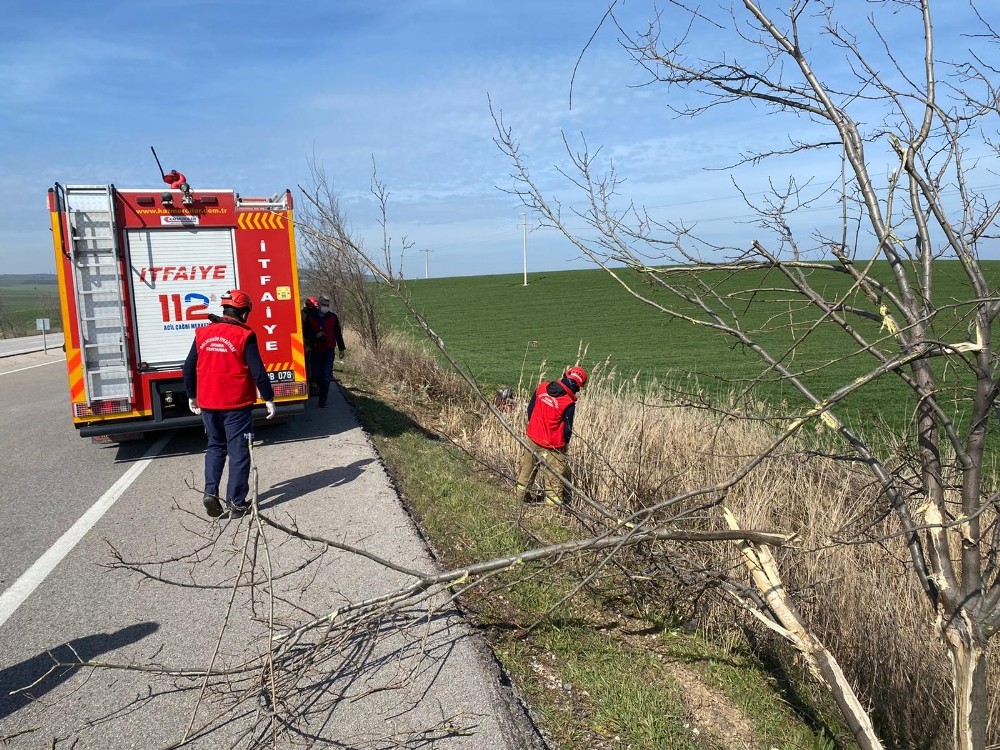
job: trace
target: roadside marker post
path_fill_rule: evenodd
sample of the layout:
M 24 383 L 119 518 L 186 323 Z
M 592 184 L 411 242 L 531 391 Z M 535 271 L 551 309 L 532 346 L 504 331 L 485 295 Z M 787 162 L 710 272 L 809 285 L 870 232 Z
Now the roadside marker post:
M 42 331 L 43 345 L 43 352 L 47 354 L 46 331 L 50 330 L 50 319 L 46 318 L 36 319 L 36 330 Z

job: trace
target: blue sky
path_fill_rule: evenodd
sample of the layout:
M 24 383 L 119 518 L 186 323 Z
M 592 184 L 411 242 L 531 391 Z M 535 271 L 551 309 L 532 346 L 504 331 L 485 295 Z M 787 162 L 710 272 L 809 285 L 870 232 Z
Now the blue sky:
M 166 2 L 20 2 L 7 9 L 0 33 L 0 110 L 4 115 L 4 138 L 0 140 L 0 181 L 7 195 L 0 205 L 0 272 L 27 273 L 53 270 L 44 193 L 55 182 L 141 187 L 160 184 L 150 145 L 155 146 L 165 169 L 184 171 L 193 187 L 232 188 L 244 194 L 268 194 L 307 182 L 310 158 L 321 163 L 332 180 L 355 232 L 372 248 L 380 243 L 376 206 L 369 192 L 373 157 L 390 193 L 389 231 L 397 244 L 404 236 L 414 245 L 403 261 L 406 276 L 424 276 L 425 248 L 431 277 L 522 272 L 521 205 L 497 188 L 509 185 L 510 167 L 492 140 L 495 134 L 487 96 L 515 132 L 541 184 L 568 204 L 574 198 L 553 167 L 567 164 L 560 133 L 600 146 L 627 181 L 625 191 L 663 219 L 695 220 L 711 239 L 747 244 L 749 215 L 725 172 L 712 171 L 735 160 L 741 150 L 785 134 L 769 132 L 763 113 L 751 111 L 694 122 L 673 119 L 666 113 L 667 92 L 639 85 L 645 78 L 620 48 L 614 27 L 602 28 L 582 58 L 569 103 L 573 68 L 607 5 L 589 0 L 409 0 L 284 0 L 173 0 Z M 584 267 L 576 251 L 550 229 L 528 234 L 529 272 Z M 641 28 L 653 12 L 653 3 L 625 0 L 616 11 L 625 28 Z M 770 173 L 745 168 L 735 175 L 749 191 L 762 190 Z M 964 0 L 940 4 L 966 8 Z M 713 39 L 700 40 L 710 53 Z

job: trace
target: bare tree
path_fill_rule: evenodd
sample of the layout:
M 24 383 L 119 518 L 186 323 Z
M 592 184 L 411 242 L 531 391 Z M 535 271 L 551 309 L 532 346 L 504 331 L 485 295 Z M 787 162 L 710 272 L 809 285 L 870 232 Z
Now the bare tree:
M 17 336 L 16 328 L 10 313 L 7 309 L 4 303 L 3 296 L 0 294 L 0 338 L 12 338 Z
M 379 303 L 382 293 L 377 282 L 352 249 L 361 246 L 361 241 L 353 235 L 340 205 L 339 197 L 323 167 L 312 161 L 310 165 L 311 178 L 308 186 L 299 188 L 308 198 L 305 206 L 299 213 L 298 224 L 300 228 L 299 244 L 302 260 L 300 271 L 307 287 L 329 295 L 344 321 L 360 333 L 363 343 L 376 351 L 379 347 L 384 328 Z
M 746 553 L 787 543 L 788 535 L 719 527 L 706 530 L 678 529 L 668 522 L 647 524 L 620 519 L 591 534 L 450 570 L 420 569 L 378 555 L 364 539 L 354 544 L 301 530 L 296 520 L 275 507 L 261 507 L 256 464 L 251 465 L 251 510 L 242 523 L 209 522 L 178 506 L 178 511 L 192 516 L 179 525 L 187 536 L 167 554 L 134 547 L 130 554 L 108 542 L 111 559 L 108 568 L 130 576 L 143 585 L 179 587 L 184 590 L 226 592 L 224 610 L 209 657 L 198 663 L 118 662 L 85 658 L 70 647 L 58 653 L 49 653 L 48 669 L 29 684 L 12 686 L 12 694 L 29 696 L 49 678 L 69 670 L 135 672 L 169 682 L 171 693 L 187 696 L 185 721 L 169 729 L 173 738 L 161 748 L 177 748 L 209 738 L 213 747 L 316 747 L 331 744 L 324 733 L 339 707 L 387 693 L 398 693 L 387 709 L 397 716 L 411 713 L 439 673 L 439 666 L 429 666 L 453 649 L 455 640 L 468 637 L 456 631 L 455 599 L 476 590 L 499 595 L 515 581 L 535 578 L 543 567 L 577 565 L 594 573 L 633 549 L 653 545 L 740 544 Z M 477 733 L 476 716 L 458 713 L 423 726 L 418 719 L 387 723 L 384 735 L 373 735 L 370 727 L 358 727 L 356 737 L 337 737 L 345 746 L 378 749 L 437 746 L 434 741 Z M 361 588 L 362 595 L 352 595 L 324 571 L 331 559 L 354 558 L 369 579 Z M 235 656 L 228 645 L 242 618 L 254 620 L 255 646 Z M 158 691 L 136 697 L 133 706 L 157 699 Z M 773 578 L 775 603 L 783 599 L 777 579 Z M 715 488 L 701 488 L 690 495 L 712 493 Z M 422 688 L 408 693 L 404 688 L 416 682 Z
M 837 434 L 877 484 L 908 552 L 907 568 L 929 604 L 930 622 L 946 644 L 953 668 L 954 747 L 960 750 L 986 749 L 990 700 L 986 657 L 1000 622 L 1000 527 L 997 523 L 997 476 L 987 451 L 989 423 L 1000 387 L 991 332 L 1000 304 L 979 259 L 1000 210 L 997 199 L 974 186 L 998 151 L 988 134 L 997 132 L 997 71 L 984 57 L 1000 40 L 984 14 L 971 5 L 977 25 L 948 48 L 978 44 L 945 64 L 936 59 L 930 0 L 885 0 L 867 3 L 872 15 L 859 17 L 857 3 L 795 1 L 786 12 L 749 0 L 712 10 L 667 0 L 667 12 L 635 34 L 618 24 L 613 3 L 603 22 L 616 25 L 624 49 L 648 74 L 650 83 L 677 91 L 675 115 L 697 121 L 720 108 L 756 107 L 770 113 L 772 131 L 788 135 L 783 146 L 733 154 L 731 166 L 767 164 L 790 172 L 787 184 L 759 202 L 742 195 L 757 215 L 759 237 L 735 247 L 712 243 L 684 223 L 656 221 L 646 210 L 620 199 L 620 178 L 586 147 L 566 147 L 573 167 L 563 174 L 582 190 L 585 208 L 565 212 L 588 223 L 587 232 L 572 231 L 562 210 L 534 181 L 512 131 L 497 113 L 498 144 L 513 164 L 514 191 L 546 226 L 558 228 L 581 252 L 613 275 L 630 295 L 672 317 L 731 338 L 761 362 L 760 379 L 778 376 L 799 397 L 782 428 L 789 435 L 817 421 Z M 719 275 L 759 275 L 772 274 L 813 312 L 791 345 L 778 349 L 744 325 L 744 310 L 717 289 Z M 910 426 L 900 437 L 861 429 L 839 416 L 845 398 L 887 377 L 898 380 L 909 399 Z M 793 364 L 796 348 L 831 327 L 847 342 L 851 367 L 868 362 L 834 390 L 816 391 L 807 372 Z M 807 230 L 795 212 L 833 197 L 840 203 L 837 231 Z M 937 299 L 935 283 L 943 259 L 956 260 L 969 291 L 963 299 Z M 834 170 L 818 189 L 811 174 L 795 177 L 796 157 L 819 152 L 835 153 Z M 825 80 L 812 60 L 837 51 L 849 72 L 848 82 Z M 879 279 L 869 258 L 887 262 L 888 277 Z M 846 683 L 839 701 L 854 700 Z M 770 586 L 765 577 L 757 581 L 763 594 Z M 844 282 L 830 286 L 823 277 L 838 277 Z
M 39 292 L 35 304 L 42 316 L 49 319 L 55 327 L 60 326 L 61 320 L 61 311 L 59 298 L 57 294 L 53 293 Z
M 432 577 L 434 582 L 452 584 L 457 578 L 465 583 L 462 592 L 489 584 L 493 575 L 529 560 L 566 564 L 582 558 L 591 561 L 581 566 L 591 571 L 553 610 L 578 593 L 604 568 L 621 568 L 631 578 L 629 550 L 644 546 L 654 558 L 669 559 L 674 572 L 689 568 L 691 580 L 703 587 L 708 580 L 721 587 L 725 594 L 796 647 L 813 674 L 831 689 L 858 743 L 864 750 L 882 750 L 870 718 L 831 651 L 811 632 L 786 589 L 769 547 L 786 544 L 794 535 L 744 529 L 733 510 L 724 504 L 728 494 L 778 451 L 795 435 L 792 427 L 776 437 L 769 446 L 711 485 L 692 487 L 666 497 L 659 497 L 636 512 L 609 506 L 566 477 L 562 480 L 583 505 L 583 513 L 576 513 L 583 537 L 564 544 L 545 546 L 511 558 L 487 561 Z M 465 382 L 474 398 L 523 446 L 533 449 L 520 430 L 515 429 L 490 397 L 481 390 L 474 375 L 451 355 L 447 345 L 412 303 L 403 279 L 393 273 L 390 239 L 385 232 L 381 262 L 357 243 L 343 244 L 406 308 L 413 322 L 437 348 L 442 357 Z M 754 586 L 747 586 L 732 578 L 726 563 L 713 560 L 708 567 L 686 548 L 700 543 L 734 541 Z M 425 595 L 429 580 L 421 580 L 385 599 L 365 604 L 365 611 L 383 616 L 386 609 Z M 371 189 L 386 217 L 388 192 L 375 174 Z M 720 511 L 707 527 L 701 514 L 714 509 Z M 304 626 L 307 630 L 321 626 L 325 618 Z M 516 157 L 516 151 L 507 132 L 505 141 Z M 308 199 L 318 206 L 318 195 L 306 193 Z M 668 549 L 662 543 L 674 543 Z

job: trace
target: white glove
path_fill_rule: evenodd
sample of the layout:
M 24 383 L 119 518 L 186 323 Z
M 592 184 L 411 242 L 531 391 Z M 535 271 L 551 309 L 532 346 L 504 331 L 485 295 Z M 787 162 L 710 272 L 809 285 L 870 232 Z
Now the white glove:
M 273 418 L 276 412 L 276 407 L 274 401 L 265 401 L 265 405 L 267 412 L 266 420 L 267 419 L 269 420 Z
M 201 408 L 198 405 L 195 399 L 189 398 L 189 408 L 191 412 L 195 415 L 200 415 L 202 412 Z

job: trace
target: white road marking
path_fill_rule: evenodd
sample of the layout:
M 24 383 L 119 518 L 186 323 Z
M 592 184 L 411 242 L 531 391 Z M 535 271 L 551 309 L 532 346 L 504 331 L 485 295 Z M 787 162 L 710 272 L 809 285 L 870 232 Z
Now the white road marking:
M 70 529 L 66 532 L 0 596 L 0 627 L 44 580 L 139 476 L 149 464 L 165 447 L 174 433 L 168 432 L 147 450 L 141 459 L 132 465 L 99 500 L 84 513 Z
M 46 365 L 50 364 L 54 362 L 66 362 L 65 357 L 57 360 L 53 360 L 50 362 L 46 362 L 5 372 L 0 372 L 0 376 L 1 375 L 11 374 L 27 370 Z

